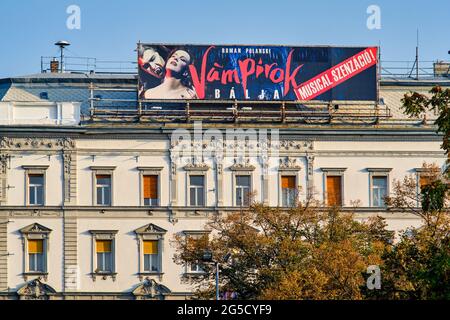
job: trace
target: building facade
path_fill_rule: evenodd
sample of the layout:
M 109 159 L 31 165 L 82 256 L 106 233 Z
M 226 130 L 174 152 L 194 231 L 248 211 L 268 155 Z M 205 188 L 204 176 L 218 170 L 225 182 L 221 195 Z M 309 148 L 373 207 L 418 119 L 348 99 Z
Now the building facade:
M 231 121 L 201 121 L 187 103 L 180 112 L 186 119 L 180 120 L 152 106 L 148 115 L 136 101 L 136 80 L 134 76 L 55 74 L 41 74 L 0 80 L 0 299 L 186 299 L 192 295 L 192 279 L 201 270 L 193 266 L 178 265 L 173 262 L 174 248 L 171 242 L 175 234 L 186 236 L 202 233 L 209 218 L 245 208 L 250 203 L 249 194 L 253 194 L 254 200 L 275 207 L 287 207 L 310 197 L 320 200 L 325 207 L 335 205 L 355 213 L 355 218 L 363 220 L 374 214 L 386 217 L 389 230 L 397 231 L 420 224 L 420 219 L 410 213 L 387 209 L 382 198 L 389 194 L 395 181 L 409 175 L 416 177 L 419 191 L 423 162 L 444 166 L 446 158 L 440 146 L 442 139 L 432 124 L 437 115 L 430 113 L 424 119 L 409 119 L 402 113 L 400 100 L 407 91 L 427 92 L 433 84 L 449 85 L 448 81 L 381 81 L 380 90 L 381 103 L 366 107 L 345 102 L 324 106 L 295 122 L 281 116 L 279 122 L 257 121 L 253 113 L 241 113 Z M 227 129 L 242 138 L 255 128 L 268 130 L 269 139 L 252 144 L 251 139 L 227 139 Z M 260 152 L 265 142 L 269 152 Z M 155 113 L 166 115 L 156 121 Z M 212 135 L 225 137 L 211 140 Z

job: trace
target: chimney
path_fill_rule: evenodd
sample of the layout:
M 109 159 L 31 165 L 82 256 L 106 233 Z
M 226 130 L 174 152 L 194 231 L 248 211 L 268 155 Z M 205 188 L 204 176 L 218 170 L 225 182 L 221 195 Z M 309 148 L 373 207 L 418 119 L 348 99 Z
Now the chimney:
M 50 69 L 51 73 L 58 73 L 59 71 L 59 61 L 55 59 L 54 57 L 50 63 Z
M 450 73 L 450 62 L 436 61 L 438 62 L 433 63 L 434 76 L 437 77 L 448 77 Z

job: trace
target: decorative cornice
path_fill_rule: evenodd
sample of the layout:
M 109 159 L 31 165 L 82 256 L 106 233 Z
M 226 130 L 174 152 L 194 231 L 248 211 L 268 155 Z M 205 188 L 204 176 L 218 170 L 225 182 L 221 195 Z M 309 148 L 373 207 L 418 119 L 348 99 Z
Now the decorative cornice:
M 232 171 L 251 171 L 255 170 L 255 166 L 250 164 L 250 159 L 242 157 L 238 157 L 240 158 L 234 159 L 234 164 L 228 168 Z
M 49 234 L 52 230 L 40 224 L 36 223 L 29 225 L 19 230 L 22 234 Z
M 158 283 L 153 279 L 146 278 L 143 283 L 142 283 L 135 288 L 132 292 L 132 293 L 136 298 L 137 299 L 152 299 L 166 295 L 170 294 L 171 290 L 167 287 L 163 285 Z
M 367 168 L 366 170 L 369 172 L 389 172 L 393 169 L 391 168 Z
M 184 170 L 189 171 L 205 171 L 209 170 L 210 167 L 200 159 L 198 157 L 194 157 L 192 158 L 191 158 L 189 163 L 184 166 Z
M 138 234 L 164 234 L 168 231 L 154 224 L 150 223 L 135 230 L 135 233 Z
M 288 156 L 279 160 L 279 170 L 293 170 L 297 171 L 301 169 L 301 167 L 297 162 L 297 158 L 296 158 Z
M 116 166 L 89 166 L 90 170 L 95 171 L 102 171 L 100 170 L 107 171 L 112 171 L 116 169 Z
M 30 281 L 26 283 L 21 287 L 17 291 L 17 293 L 21 299 L 30 300 L 47 300 L 49 296 L 56 294 L 56 290 L 50 286 L 44 283 L 38 278 Z
M 323 168 L 319 168 L 324 172 L 342 172 L 346 171 L 347 168 L 339 167 L 321 167 Z
M 164 167 L 153 167 L 143 166 L 139 166 L 138 165 L 137 170 L 142 171 L 162 171 Z
M 0 149 L 23 150 L 71 150 L 76 148 L 76 144 L 74 139 L 68 138 L 40 138 L 36 137 L 30 138 L 12 138 L 3 136 L 0 140 Z
M 22 168 L 25 170 L 47 170 L 49 166 L 50 165 L 22 165 Z

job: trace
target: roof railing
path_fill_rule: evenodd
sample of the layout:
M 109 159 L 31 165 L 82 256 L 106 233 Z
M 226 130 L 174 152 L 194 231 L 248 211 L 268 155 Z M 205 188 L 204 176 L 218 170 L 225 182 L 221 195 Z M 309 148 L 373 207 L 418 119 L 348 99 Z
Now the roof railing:
M 450 78 L 450 61 L 419 61 L 417 64 L 416 61 L 385 60 L 381 60 L 379 68 L 381 79 L 411 79 L 422 80 L 438 78 Z M 91 73 L 108 74 L 137 74 L 137 61 L 102 60 L 88 57 L 71 57 L 66 56 L 64 59 L 64 68 L 65 72 Z M 60 57 L 55 57 L 43 56 L 41 59 L 41 72 L 57 72 L 58 68 L 55 68 L 56 64 L 60 65 Z

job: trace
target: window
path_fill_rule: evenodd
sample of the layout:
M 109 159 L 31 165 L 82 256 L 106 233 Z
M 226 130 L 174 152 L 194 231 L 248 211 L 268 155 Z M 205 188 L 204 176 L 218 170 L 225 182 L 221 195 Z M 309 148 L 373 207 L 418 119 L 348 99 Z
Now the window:
M 145 175 L 143 176 L 144 198 L 144 205 L 149 206 L 158 206 L 159 204 L 158 189 L 158 175 Z
M 150 223 L 135 230 L 137 236 L 139 251 L 139 270 L 138 274 L 141 281 L 148 274 L 158 274 L 161 280 L 163 275 L 162 268 L 162 259 L 164 244 L 164 234 L 168 231 L 158 226 Z
M 47 100 L 49 99 L 48 94 L 48 92 L 40 92 L 39 97 L 40 95 L 40 99 Z
M 192 273 L 203 273 L 205 272 L 203 267 L 202 263 L 198 262 L 199 263 L 191 263 L 189 267 L 189 272 Z
M 342 205 L 341 176 L 337 176 L 327 175 L 326 178 L 326 183 L 327 205 L 329 206 L 340 206 Z
M 282 176 L 281 179 L 282 202 L 282 206 L 287 207 L 291 207 L 295 205 L 296 201 L 297 194 L 296 181 L 296 177 L 294 176 Z
M 24 244 L 23 261 L 24 272 L 23 273 L 24 280 L 27 281 L 28 277 L 34 276 L 38 274 L 42 276 L 46 279 L 48 274 L 47 257 L 47 253 L 49 250 L 49 236 L 52 230 L 44 226 L 37 223 L 34 223 L 19 230 L 22 235 Z
M 251 176 L 249 175 L 237 175 L 235 176 L 236 182 L 236 205 L 239 206 L 249 206 L 250 202 L 250 184 Z
M 97 205 L 111 205 L 111 176 L 109 175 L 96 175 L 96 193 Z
M 186 235 L 186 241 L 198 242 L 202 242 L 204 241 L 208 242 L 209 237 L 209 233 L 208 231 L 200 230 L 186 230 L 182 232 Z M 195 262 L 197 263 L 187 263 L 186 266 L 186 273 L 188 274 L 203 273 L 206 271 L 204 271 L 203 262 L 199 261 Z
M 111 277 L 114 282 L 117 274 L 115 266 L 116 258 L 115 254 L 116 250 L 116 242 L 115 238 L 118 230 L 90 230 L 92 237 L 92 261 L 91 266 L 92 270 L 91 275 L 94 282 L 98 276 L 104 279 Z
M 144 271 L 147 272 L 159 272 L 160 268 L 159 267 L 159 256 L 158 241 L 156 240 L 145 240 L 144 242 L 143 240 L 144 266 Z
M 204 194 L 204 176 L 202 175 L 190 175 L 189 178 L 190 185 L 189 189 L 190 199 L 190 205 L 193 206 L 203 206 L 205 205 Z
M 28 177 L 28 184 L 29 192 L 28 196 L 29 200 L 29 205 L 44 205 L 44 175 L 42 174 L 29 174 Z
M 431 176 L 429 174 L 425 174 L 421 173 L 419 177 L 419 192 L 421 192 L 422 188 L 423 188 L 431 183 Z
M 113 266 L 112 268 L 113 263 L 112 256 L 112 240 L 96 240 L 97 265 L 96 272 L 108 272 L 108 273 L 113 271 Z
M 372 206 L 377 207 L 384 207 L 385 203 L 384 199 L 387 195 L 387 177 L 385 176 L 372 176 Z
M 45 272 L 44 263 L 44 240 L 42 239 L 32 239 L 28 240 L 28 258 L 29 264 L 28 271 L 33 272 Z

